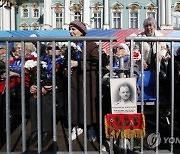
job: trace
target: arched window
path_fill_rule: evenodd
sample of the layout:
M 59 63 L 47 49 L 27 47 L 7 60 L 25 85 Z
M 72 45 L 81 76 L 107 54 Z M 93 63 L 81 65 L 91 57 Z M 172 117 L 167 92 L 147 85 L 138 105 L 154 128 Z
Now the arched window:
M 149 2 L 149 4 L 145 6 L 146 12 L 146 18 L 150 17 L 154 17 L 152 18 L 157 19 L 156 15 L 157 17 L 157 8 L 158 8 L 155 4 L 151 2 L 150 4 Z
M 62 29 L 63 27 L 63 23 L 64 17 L 63 19 L 64 13 L 64 6 L 60 3 L 56 3 L 52 5 L 53 11 L 53 28 L 56 29 Z
M 90 14 L 92 14 L 91 21 L 91 25 L 92 23 L 91 27 L 94 29 L 102 29 L 103 19 L 103 7 L 101 3 L 97 2 L 95 3 L 91 6 L 91 9 L 92 13 Z
M 29 17 L 29 13 L 28 9 L 24 8 L 26 9 L 22 9 L 22 18 L 28 18 Z
M 127 8 L 129 9 L 129 28 L 134 29 L 140 28 L 139 27 L 139 20 L 140 16 L 139 18 L 139 12 L 141 8 L 141 6 L 137 3 L 132 3 L 134 4 L 130 4 Z
M 77 3 L 72 3 L 71 6 L 71 21 L 74 20 L 82 21 L 82 8 L 83 8 L 81 4 Z
M 39 10 L 40 9 L 33 9 L 33 11 L 32 15 L 33 13 L 32 17 L 35 18 L 39 18 L 40 15 Z
M 78 10 L 77 12 L 74 12 L 74 20 L 82 21 L 81 20 L 81 14 Z
M 63 19 L 63 17 L 62 12 L 58 12 L 60 13 L 56 13 L 56 29 L 62 29 Z
M 112 28 L 117 29 L 123 28 L 122 27 L 122 11 L 123 7 L 120 3 L 116 3 L 112 5 Z

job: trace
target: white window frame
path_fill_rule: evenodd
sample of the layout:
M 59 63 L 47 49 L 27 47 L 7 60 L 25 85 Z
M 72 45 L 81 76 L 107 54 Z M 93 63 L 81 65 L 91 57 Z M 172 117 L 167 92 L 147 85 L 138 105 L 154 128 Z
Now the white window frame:
M 141 6 L 137 3 L 132 3 L 131 5 L 130 3 L 128 7 L 127 7 L 129 10 L 129 27 L 128 25 L 129 29 L 139 29 L 140 27 L 140 10 Z M 133 12 L 137 12 L 137 16 L 138 14 L 137 19 L 137 28 L 132 28 L 131 25 L 131 13 Z M 131 6 L 132 6 L 135 5 L 137 6 L 136 10 L 132 10 Z
M 150 17 L 149 16 L 148 13 L 154 13 L 154 16 L 153 16 L 156 21 L 157 19 L 157 8 L 158 8 L 155 4 L 151 2 L 150 4 L 149 2 L 149 4 L 145 6 L 146 12 L 146 18 Z M 151 10 L 147 8 L 152 7 L 154 8 Z
M 129 29 L 138 29 L 139 27 L 139 18 L 140 20 L 139 15 L 139 11 L 134 11 L 130 10 L 129 13 Z M 137 27 L 136 28 L 132 28 L 131 25 L 131 20 L 132 18 L 131 13 L 137 13 L 137 19 L 136 17 L 137 21 Z
M 83 13 L 82 10 L 83 12 L 82 8 L 78 11 L 73 10 L 73 5 L 76 3 L 72 3 L 71 5 L 70 12 L 70 21 L 76 20 L 75 19 L 75 12 L 80 12 L 80 21 L 82 22 L 83 17 Z M 80 5 L 80 4 L 79 3 L 79 5 Z M 82 7 L 82 6 L 81 5 L 81 7 Z
M 55 13 L 55 25 L 56 29 L 63 29 L 63 17 L 63 13 L 61 12 L 57 13 Z M 57 27 L 57 19 L 56 21 L 57 18 L 61 20 L 62 20 L 61 22 L 61 26 L 59 27 Z M 61 14 L 61 16 L 57 17 L 56 15 L 59 14 Z
M 56 15 L 55 8 L 56 4 L 53 4 L 52 7 L 52 20 L 53 18 L 52 23 L 52 27 L 53 29 L 57 29 L 56 24 Z M 65 10 L 63 5 L 61 3 L 60 5 L 62 16 L 62 28 L 63 30 L 64 16 L 64 10 Z M 59 29 L 59 28 L 58 27 L 58 29 Z
M 31 12 L 31 15 L 33 19 L 38 19 L 40 17 L 40 9 L 38 8 L 33 8 Z M 38 10 L 39 12 L 38 11 L 38 16 L 37 17 L 33 16 L 35 15 L 35 10 Z
M 82 15 L 81 11 L 74 11 L 74 15 L 74 20 L 77 20 L 78 18 L 78 20 L 82 22 Z M 77 15 L 75 13 L 76 13 L 80 13 Z M 76 19 L 76 17 L 77 17 L 77 18 Z M 81 20 L 79 20 L 79 19 L 80 19 Z
M 123 15 L 123 10 L 124 6 L 120 3 L 118 2 L 114 2 L 116 3 L 112 4 L 111 9 L 111 20 L 112 18 L 111 22 L 111 26 L 113 29 L 118 29 L 116 28 L 115 28 L 114 21 L 114 12 L 120 12 L 120 27 L 118 28 L 122 29 L 123 24 L 122 23 L 123 19 L 122 21 Z
M 146 18 L 151 17 L 153 17 L 156 21 L 156 12 L 154 11 L 147 11 L 146 14 Z M 154 14 L 154 16 L 150 15 L 148 14 Z
M 21 8 L 21 18 L 24 19 L 28 19 L 30 17 L 30 13 L 29 8 L 25 8 Z M 27 13 L 28 16 L 26 17 L 24 17 L 24 10 L 27 9 L 28 12 Z
M 112 10 L 112 28 L 115 29 L 122 29 L 122 11 L 120 11 Z M 114 13 L 120 13 L 120 18 L 119 16 L 120 20 L 120 27 L 116 28 L 114 24 Z M 116 19 L 117 19 L 117 18 L 116 17 Z
M 177 2 L 173 7 L 172 12 L 172 23 L 173 29 L 178 30 L 180 30 L 180 3 Z M 176 22 L 173 21 L 176 20 Z M 175 26 L 176 24 L 176 28 Z
M 92 26 L 89 26 L 93 29 L 96 29 L 94 26 L 94 14 L 98 12 L 100 12 L 101 17 L 101 21 L 100 24 L 101 22 L 101 27 L 97 29 L 104 29 L 103 28 L 103 19 L 104 21 L 103 12 L 103 5 L 100 3 L 98 3 L 98 10 L 95 9 L 95 3 L 93 3 L 90 8 L 91 10 L 91 11 L 90 25 Z
M 93 13 L 93 17 L 92 28 L 95 29 L 102 29 L 103 25 L 102 26 L 103 23 L 102 18 L 103 20 L 102 14 L 103 16 L 102 11 L 98 10 L 100 11 L 94 11 Z M 95 24 L 95 14 L 99 14 L 98 15 L 100 14 L 100 18 L 99 16 L 96 17 L 97 21 L 96 27 L 94 26 Z M 98 19 L 100 19 L 100 25 L 98 25 L 99 21 L 98 23 Z M 98 26 L 99 26 L 99 27 L 98 28 Z
M 173 14 L 172 14 L 173 16 L 172 16 L 172 19 L 173 19 L 172 22 L 173 23 L 173 29 L 180 30 L 180 12 L 177 11 L 173 12 Z M 173 21 L 176 20 L 176 22 Z M 175 18 L 176 17 L 176 18 Z M 179 21 L 179 22 L 178 21 Z M 179 24 L 178 24 L 179 23 Z M 176 26 L 175 26 L 176 25 Z

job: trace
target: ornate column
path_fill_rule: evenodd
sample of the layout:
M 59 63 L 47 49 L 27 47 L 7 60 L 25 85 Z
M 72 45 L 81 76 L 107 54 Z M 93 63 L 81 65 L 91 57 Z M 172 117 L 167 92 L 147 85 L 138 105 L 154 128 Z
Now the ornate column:
M 160 9 L 159 7 L 160 11 L 160 26 L 163 30 L 165 26 L 165 11 L 166 13 L 165 6 L 165 0 L 160 0 Z
M 165 22 L 168 29 L 171 28 L 172 28 L 172 22 L 171 18 L 172 14 L 171 5 L 171 0 L 166 0 L 166 12 L 165 16 L 166 18 L 166 22 Z
M 52 27 L 51 20 L 51 16 L 52 12 L 51 11 L 51 0 L 44 0 L 44 29 L 51 29 Z
M 12 6 L 11 9 L 11 22 L 10 20 L 11 24 L 11 30 L 15 30 L 15 22 L 16 24 L 15 19 L 15 6 Z
M 64 0 L 64 8 L 65 6 L 64 15 L 64 24 L 63 28 L 67 29 L 67 31 L 69 26 L 70 20 L 70 0 Z
M 3 8 L 2 12 L 3 10 L 2 24 L 2 30 L 11 30 L 11 19 L 10 15 L 11 17 L 10 9 L 8 9 L 3 6 L 2 10 Z
M 87 26 L 88 30 L 90 27 L 90 0 L 83 0 L 83 21 Z
M 109 0 L 104 0 L 104 29 L 109 29 Z

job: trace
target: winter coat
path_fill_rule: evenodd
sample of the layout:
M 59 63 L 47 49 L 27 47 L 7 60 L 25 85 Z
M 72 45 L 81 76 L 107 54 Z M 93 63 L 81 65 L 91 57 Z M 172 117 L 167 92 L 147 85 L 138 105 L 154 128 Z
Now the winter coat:
M 98 46 L 93 42 L 87 42 L 86 47 L 86 96 L 86 107 L 87 105 L 86 111 L 87 125 L 90 125 L 97 122 L 98 110 L 97 111 L 98 103 L 98 54 Z M 83 87 L 83 70 L 84 72 L 83 65 L 83 51 L 81 54 L 81 59 L 78 63 L 78 67 L 74 68 L 73 67 L 71 78 L 71 104 L 72 124 L 83 124 L 84 122 L 84 116 Z

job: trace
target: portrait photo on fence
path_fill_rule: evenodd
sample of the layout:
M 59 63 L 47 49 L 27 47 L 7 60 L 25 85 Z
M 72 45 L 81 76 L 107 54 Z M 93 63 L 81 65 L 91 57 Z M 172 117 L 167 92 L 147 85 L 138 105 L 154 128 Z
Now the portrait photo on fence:
M 137 113 L 137 101 L 136 79 L 134 78 L 117 78 L 115 79 L 110 79 L 110 86 L 111 98 L 111 102 L 112 114 L 125 113 Z

